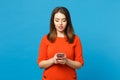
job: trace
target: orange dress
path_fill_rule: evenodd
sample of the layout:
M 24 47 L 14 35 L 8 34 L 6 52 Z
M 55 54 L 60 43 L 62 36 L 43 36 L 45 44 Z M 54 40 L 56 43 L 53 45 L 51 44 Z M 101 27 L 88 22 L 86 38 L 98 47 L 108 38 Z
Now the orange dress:
M 75 38 L 73 43 L 71 44 L 67 42 L 67 38 L 65 36 L 64 38 L 58 37 L 56 39 L 53 44 L 52 42 L 51 44 L 51 42 L 47 40 L 47 35 L 45 35 L 42 39 L 40 45 L 38 59 L 38 63 L 43 60 L 46 60 L 53 57 L 55 54 L 56 53 L 61 52 L 66 54 L 66 57 L 72 60 L 80 62 L 83 66 L 84 63 L 82 55 L 82 48 L 81 43 L 79 37 L 75 35 Z M 65 64 L 54 64 L 48 68 L 45 69 L 42 77 L 42 80 L 77 80 L 76 72 L 75 69 L 74 69 L 70 67 Z

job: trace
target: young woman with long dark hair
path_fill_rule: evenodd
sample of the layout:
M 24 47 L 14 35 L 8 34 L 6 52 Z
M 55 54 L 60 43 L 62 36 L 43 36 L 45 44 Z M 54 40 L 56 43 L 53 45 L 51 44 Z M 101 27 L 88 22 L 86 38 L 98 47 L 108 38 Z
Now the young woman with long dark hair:
M 82 53 L 82 46 L 80 40 L 80 39 L 74 32 L 74 31 L 71 20 L 70 15 L 70 14 L 67 8 L 63 7 L 56 7 L 53 11 L 51 16 L 50 23 L 50 30 L 48 34 L 44 36 L 43 37 L 40 44 L 38 59 L 38 64 L 40 68 L 44 68 L 44 72 L 42 78 L 42 80 L 77 80 L 76 72 L 75 69 L 78 69 L 82 67 L 84 63 Z

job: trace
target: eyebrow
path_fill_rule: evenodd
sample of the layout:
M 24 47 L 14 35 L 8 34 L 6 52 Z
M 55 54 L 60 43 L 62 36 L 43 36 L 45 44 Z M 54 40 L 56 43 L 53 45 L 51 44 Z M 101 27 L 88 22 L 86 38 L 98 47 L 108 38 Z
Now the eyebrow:
M 57 19 L 59 20 L 59 18 L 54 18 Z M 61 19 L 65 19 L 67 18 L 63 18 Z

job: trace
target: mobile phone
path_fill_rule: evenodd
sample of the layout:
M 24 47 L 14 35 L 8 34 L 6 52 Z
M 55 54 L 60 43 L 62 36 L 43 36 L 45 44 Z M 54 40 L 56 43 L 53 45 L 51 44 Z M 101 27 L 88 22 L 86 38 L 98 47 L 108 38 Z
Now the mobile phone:
M 64 57 L 64 54 L 62 53 L 58 53 L 57 56 L 58 59 L 60 59 Z

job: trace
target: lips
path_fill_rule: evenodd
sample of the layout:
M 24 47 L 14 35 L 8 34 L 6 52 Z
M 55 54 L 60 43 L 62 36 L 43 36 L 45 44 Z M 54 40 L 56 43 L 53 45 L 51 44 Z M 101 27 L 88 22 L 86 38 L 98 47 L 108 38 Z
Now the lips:
M 63 26 L 58 26 L 59 29 L 63 29 Z

